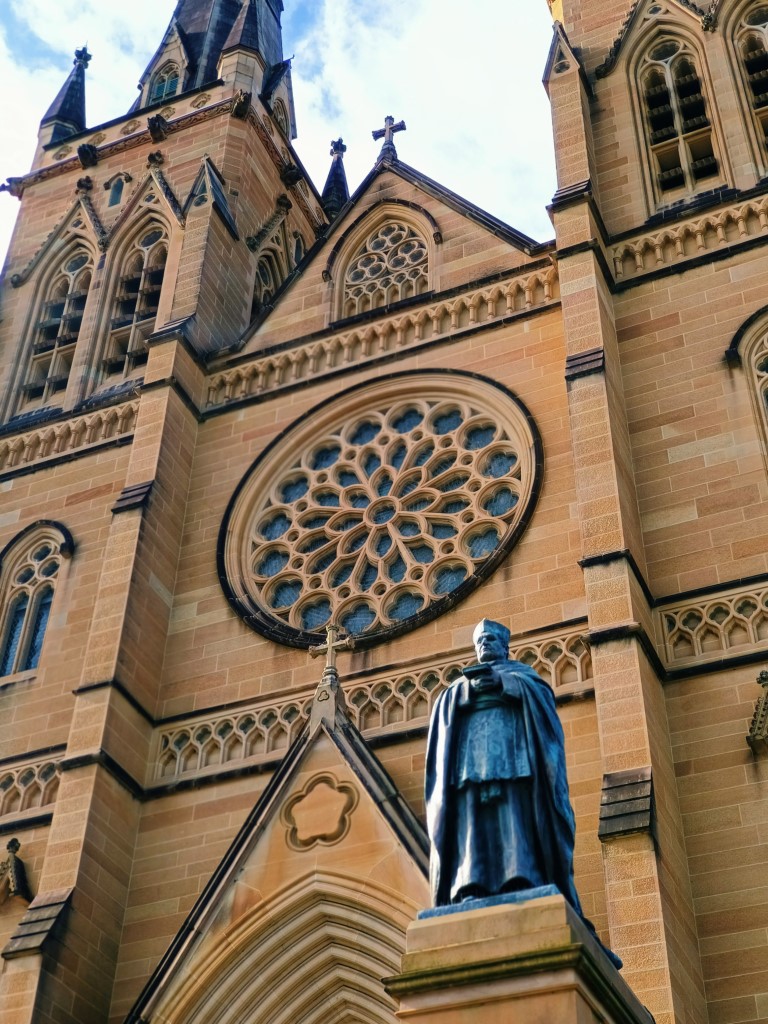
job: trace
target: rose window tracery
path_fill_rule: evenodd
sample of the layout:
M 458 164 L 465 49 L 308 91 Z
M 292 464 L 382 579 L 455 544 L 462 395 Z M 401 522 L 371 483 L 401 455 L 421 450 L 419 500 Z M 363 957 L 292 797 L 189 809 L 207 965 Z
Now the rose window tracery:
M 222 531 L 220 572 L 229 598 L 250 624 L 284 642 L 306 647 L 330 621 L 365 639 L 379 639 L 422 623 L 454 603 L 494 569 L 524 527 L 534 502 L 540 468 L 535 429 L 519 403 L 507 392 L 475 377 L 435 374 L 406 375 L 358 389 L 368 399 L 351 411 L 349 397 L 326 405 L 318 423 L 312 415 L 259 458 L 232 500 Z
M 389 221 L 371 233 L 348 265 L 344 280 L 344 316 L 352 316 L 418 295 L 428 290 L 428 250 L 426 242 L 414 229 L 401 222 Z

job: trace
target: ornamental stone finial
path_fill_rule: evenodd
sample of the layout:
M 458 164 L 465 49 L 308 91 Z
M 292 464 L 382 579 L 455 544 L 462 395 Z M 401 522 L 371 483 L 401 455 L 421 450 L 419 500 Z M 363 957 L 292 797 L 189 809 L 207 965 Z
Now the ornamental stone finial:
M 74 58 L 74 65 L 79 65 L 86 69 L 87 69 L 92 58 L 92 56 L 89 52 L 86 46 L 75 51 Z

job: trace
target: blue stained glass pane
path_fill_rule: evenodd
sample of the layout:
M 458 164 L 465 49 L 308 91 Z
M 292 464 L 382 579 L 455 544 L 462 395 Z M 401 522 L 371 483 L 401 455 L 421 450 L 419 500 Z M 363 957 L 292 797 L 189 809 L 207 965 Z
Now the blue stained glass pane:
M 421 595 L 411 593 L 407 593 L 400 596 L 389 609 L 389 617 L 396 621 L 401 621 L 415 615 L 422 607 L 424 602 Z
M 366 591 L 370 589 L 376 581 L 378 577 L 378 571 L 376 567 L 370 563 L 366 563 L 363 573 L 360 579 L 360 589 Z
M 337 529 L 343 532 L 349 531 L 360 524 L 360 516 L 350 516 L 335 525 Z
M 348 550 L 353 553 L 358 551 L 365 545 L 367 538 L 367 533 L 361 532 L 358 536 L 353 539 L 349 546 Z
M 47 589 L 37 605 L 30 643 L 22 669 L 35 669 L 38 665 L 50 612 L 53 596 L 52 589 Z
M 440 459 L 432 469 L 432 475 L 437 476 L 447 471 L 452 468 L 456 461 L 456 455 L 452 454 L 442 459 Z
M 514 454 L 505 452 L 497 452 L 490 457 L 485 464 L 483 471 L 485 475 L 497 478 L 506 476 L 509 472 L 517 463 L 517 458 Z
M 474 427 L 467 432 L 464 445 L 468 450 L 479 450 L 485 447 L 493 441 L 495 437 L 496 431 L 494 427 L 489 426 L 487 427 Z
M 434 559 L 434 553 L 430 547 L 424 544 L 412 546 L 410 548 L 410 552 L 413 558 L 418 562 L 424 564 L 430 564 Z
M 318 529 L 326 525 L 330 517 L 327 515 L 316 515 L 303 522 L 302 525 L 305 529 L 310 530 Z
M 333 563 L 336 557 L 336 550 L 331 550 L 317 559 L 311 567 L 310 572 L 315 573 L 322 573 Z
M 380 430 L 379 425 L 371 421 L 362 421 L 356 428 L 350 439 L 351 443 L 355 445 L 362 445 L 368 443 L 376 437 Z
M 518 499 L 516 495 L 509 489 L 505 487 L 496 491 L 493 496 L 486 500 L 483 507 L 486 511 L 495 516 L 501 516 L 507 513 L 517 505 Z
M 304 608 L 301 613 L 302 628 L 311 631 L 316 630 L 327 622 L 330 617 L 331 611 L 331 606 L 328 600 L 323 599 L 315 603 Z
M 51 561 L 44 566 L 40 571 L 41 576 L 48 578 L 53 577 L 58 572 L 59 564 L 55 561 Z
M 371 517 L 376 524 L 381 525 L 393 519 L 396 513 L 396 509 L 394 505 L 388 502 L 378 507 L 372 515 Z
M 431 525 L 430 531 L 432 536 L 437 539 L 448 539 L 456 535 L 457 531 L 454 527 L 446 523 L 435 523 Z
M 32 556 L 34 560 L 39 562 L 42 561 L 52 553 L 52 549 L 49 544 L 45 544 L 35 552 Z
M 289 607 L 297 600 L 301 592 L 301 584 L 297 581 L 282 582 L 276 587 L 273 593 L 271 602 L 272 606 L 277 609 Z
M 17 601 L 10 612 L 6 635 L 0 660 L 0 676 L 5 676 L 11 673 L 19 644 L 29 599 L 27 595 L 22 595 Z
M 436 574 L 433 583 L 433 590 L 438 595 L 446 594 L 456 589 L 467 577 L 467 569 L 463 566 L 451 566 L 439 570 Z
M 343 616 L 341 624 L 346 632 L 352 634 L 358 634 L 369 628 L 375 620 L 376 616 L 372 609 L 366 604 L 361 603 L 355 606 L 350 612 Z
M 434 444 L 430 441 L 420 449 L 414 461 L 414 465 L 418 467 L 425 464 L 434 452 Z
M 365 472 L 370 478 L 376 470 L 381 466 L 381 460 L 378 455 L 371 453 L 365 459 L 363 465 Z
M 469 506 L 469 501 L 464 499 L 458 499 L 456 500 L 450 501 L 443 505 L 441 507 L 440 511 L 446 514 L 452 515 L 461 512 Z
M 340 448 L 337 446 L 331 446 L 319 450 L 315 453 L 312 465 L 313 469 L 318 470 L 328 468 L 336 462 L 340 454 Z
M 27 583 L 33 578 L 35 574 L 33 568 L 27 567 L 20 572 L 17 577 L 17 582 L 21 584 Z
M 263 524 L 261 530 L 262 536 L 268 540 L 275 540 L 284 535 L 291 527 L 291 521 L 282 512 Z
M 462 415 L 458 409 L 454 409 L 435 418 L 433 426 L 436 433 L 442 435 L 450 432 L 460 426 L 463 421 Z
M 288 563 L 289 557 L 287 553 L 278 551 L 270 551 L 262 560 L 257 568 L 257 573 L 262 576 L 272 576 L 282 571 Z
M 499 538 L 497 531 L 493 529 L 489 529 L 481 533 L 477 533 L 473 535 L 468 539 L 467 546 L 469 553 L 472 558 L 479 558 L 486 557 L 498 546 Z
M 400 497 L 405 497 L 417 489 L 420 484 L 420 477 L 417 475 L 407 480 L 397 488 L 397 492 Z
M 423 419 L 422 413 L 417 408 L 411 408 L 406 410 L 395 419 L 392 424 L 395 430 L 401 433 L 408 433 L 421 423 Z
M 312 537 L 302 542 L 299 549 L 302 554 L 310 554 L 321 548 L 329 541 L 323 533 Z
M 392 488 L 393 481 L 389 474 L 382 474 L 377 485 L 377 492 L 381 497 L 389 494 Z
M 354 567 L 354 561 L 351 561 L 340 566 L 331 576 L 331 587 L 339 587 L 348 581 L 352 574 Z
M 407 453 L 407 447 L 403 444 L 398 444 L 392 452 L 389 460 L 392 466 L 397 469 L 401 468 L 405 460 Z
M 386 556 L 392 545 L 392 539 L 385 533 L 377 542 L 375 546 L 376 554 L 380 557 Z
M 418 524 L 405 521 L 399 524 L 399 531 L 403 537 L 413 537 L 418 535 L 420 531 Z
M 406 572 L 406 564 L 399 554 L 388 567 L 387 572 L 391 580 L 397 583 L 404 579 Z
M 449 492 L 455 490 L 463 485 L 468 479 L 468 474 L 458 474 L 452 477 L 438 485 L 440 490 L 443 492 Z
M 418 499 L 411 502 L 405 506 L 407 512 L 419 512 L 428 508 L 432 503 L 431 499 L 427 498 L 421 498 L 423 499 Z
M 353 472 L 346 470 L 341 470 L 338 474 L 338 478 L 341 485 L 345 487 L 360 483 L 358 476 Z
M 353 492 L 346 495 L 346 499 L 350 505 L 355 508 L 365 508 L 370 504 L 370 500 L 368 496 L 362 492 Z
M 316 495 L 314 500 L 321 506 L 326 507 L 338 507 L 340 503 L 337 495 L 331 492 L 324 492 Z
M 283 485 L 281 492 L 281 500 L 287 504 L 293 503 L 303 497 L 307 492 L 309 488 L 308 480 L 304 477 L 300 477 Z

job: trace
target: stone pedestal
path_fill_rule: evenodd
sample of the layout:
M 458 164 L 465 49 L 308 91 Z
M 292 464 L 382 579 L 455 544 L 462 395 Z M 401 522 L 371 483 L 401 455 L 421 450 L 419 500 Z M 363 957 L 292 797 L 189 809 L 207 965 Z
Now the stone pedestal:
M 428 913 L 409 926 L 401 974 L 386 981 L 387 990 L 400 1004 L 398 1016 L 409 1024 L 498 1024 L 505 1021 L 518 1021 L 522 1024 L 652 1024 L 653 1018 L 639 1002 L 609 960 L 605 952 L 560 893 L 521 902 L 519 896 L 480 901 L 471 910 L 446 908 Z

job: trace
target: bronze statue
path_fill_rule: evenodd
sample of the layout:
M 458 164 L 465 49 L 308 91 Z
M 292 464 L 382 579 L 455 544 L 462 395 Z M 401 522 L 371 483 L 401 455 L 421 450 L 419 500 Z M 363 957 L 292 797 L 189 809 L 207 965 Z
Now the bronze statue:
M 582 918 L 583 914 L 573 877 L 574 819 L 567 784 L 563 733 L 551 688 L 526 664 L 508 659 L 510 631 L 497 622 L 482 620 L 473 633 L 478 663 L 469 667 L 438 697 L 431 719 L 427 751 L 426 782 L 427 823 L 431 846 L 430 868 L 433 902 L 436 907 L 468 903 L 472 900 L 555 885 Z M 621 962 L 609 952 L 618 967 Z

